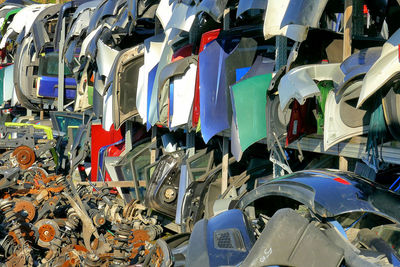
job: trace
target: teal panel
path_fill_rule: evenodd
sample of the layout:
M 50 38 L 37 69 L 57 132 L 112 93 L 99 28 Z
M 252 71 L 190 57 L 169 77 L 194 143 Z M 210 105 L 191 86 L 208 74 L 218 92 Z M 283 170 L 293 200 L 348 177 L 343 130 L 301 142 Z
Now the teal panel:
M 5 72 L 3 67 L 1 70 L 0 68 L 0 105 L 2 105 L 4 101 L 4 74 Z
M 240 82 L 232 86 L 233 99 L 236 112 L 236 118 L 239 134 L 240 143 L 242 151 L 246 150 L 251 145 L 267 136 L 266 127 L 266 116 L 265 112 L 266 102 L 266 93 L 272 78 L 272 73 L 256 76 L 255 76 Z

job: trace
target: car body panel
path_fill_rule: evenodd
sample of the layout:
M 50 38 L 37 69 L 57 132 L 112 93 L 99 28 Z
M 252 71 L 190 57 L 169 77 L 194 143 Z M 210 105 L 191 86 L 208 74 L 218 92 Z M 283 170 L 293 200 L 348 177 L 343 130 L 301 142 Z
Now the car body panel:
M 239 131 L 238 127 L 234 114 L 232 114 L 231 127 L 230 140 L 231 138 L 231 145 L 230 147 L 232 155 L 235 157 L 236 161 L 240 161 L 243 155 L 243 152 L 240 144 Z
M 161 71 L 159 77 L 158 88 L 159 92 L 166 82 L 174 76 L 180 75 L 184 74 L 191 64 L 196 64 L 197 66 L 197 56 L 190 56 L 183 58 L 172 62 L 172 63 L 167 64 Z
M 39 57 L 39 65 L 38 76 L 36 85 L 37 91 L 37 97 L 43 97 L 54 98 L 58 97 L 58 66 L 59 60 L 58 53 L 52 52 Z M 76 91 L 76 82 L 67 66 L 66 65 L 64 70 L 65 76 L 64 81 L 65 87 L 65 91 L 64 95 L 66 99 L 75 99 Z
M 83 57 L 86 56 L 86 52 L 88 48 L 88 47 L 92 40 L 96 38 L 98 39 L 99 32 L 100 32 L 102 28 L 101 25 L 94 30 L 89 33 L 85 38 L 82 43 L 81 47 L 81 51 L 79 56 L 79 60 L 82 60 Z
M 326 152 L 329 148 L 338 143 L 349 138 L 367 133 L 369 128 L 370 114 L 364 110 L 358 109 L 355 107 L 352 100 L 357 99 L 362 86 L 362 80 L 354 80 L 350 83 L 348 83 L 346 88 L 338 101 L 333 91 L 330 91 L 326 100 L 325 108 L 324 127 L 324 149 Z
M 21 5 L 15 4 L 7 4 L 3 2 L 0 7 L 0 25 L 3 25 L 4 19 L 5 21 L 5 17 L 11 10 L 15 9 L 22 8 L 24 7 Z
M 121 130 L 122 129 L 116 130 L 113 127 L 108 131 L 103 130 L 102 125 L 93 123 L 91 125 L 85 127 L 90 127 L 91 134 L 90 135 L 91 141 L 90 139 L 91 144 L 90 148 L 91 162 L 92 171 L 91 172 L 91 181 L 97 181 L 98 165 L 98 157 L 100 148 L 116 142 L 123 139 L 123 134 Z
M 245 12 L 250 10 L 255 9 L 265 10 L 267 6 L 268 2 L 269 1 L 261 0 L 240 0 L 238 6 L 237 10 L 236 17 L 237 18 Z
M 74 108 L 74 111 L 82 111 L 87 109 L 91 106 L 93 105 L 93 84 L 89 86 L 90 78 L 92 77 L 88 77 L 88 70 L 90 62 L 91 61 L 88 61 L 85 66 L 83 70 L 81 78 L 78 87 L 77 85 L 77 90 Z M 91 90 L 91 95 L 90 93 Z
M 201 130 L 203 138 L 206 143 L 216 134 L 230 127 L 231 118 L 228 114 L 227 106 L 228 102 L 225 80 L 225 61 L 229 54 L 224 51 L 217 41 L 212 41 L 199 55 L 200 91 L 200 110 Z
M 173 28 L 165 31 L 165 37 L 163 41 L 162 50 L 161 56 L 158 63 L 155 74 L 154 79 L 148 79 L 149 86 L 152 82 L 152 87 L 150 96 L 151 96 L 148 100 L 148 106 L 147 119 L 148 127 L 153 126 L 159 121 L 158 110 L 159 110 L 158 105 L 158 98 L 159 94 L 158 90 L 159 86 L 158 83 L 160 74 L 162 70 L 167 64 L 171 62 L 173 51 L 172 46 L 176 43 L 184 39 L 185 37 L 179 35 L 181 31 L 177 29 Z M 146 52 L 145 54 L 145 66 L 146 64 Z M 146 41 L 145 44 L 147 49 Z M 155 53 L 158 55 L 158 52 Z
M 288 208 L 278 209 L 269 219 L 251 250 L 244 261 L 242 262 L 242 266 L 249 266 L 253 267 L 260 266 L 317 266 L 321 264 L 325 266 L 342 266 L 345 252 L 342 246 L 336 244 L 323 232 L 322 227 L 317 227 L 315 219 L 311 220 L 303 215 L 292 209 Z M 311 251 L 316 252 L 312 257 L 308 257 Z M 358 266 L 366 266 L 373 267 L 368 264 L 359 264 Z M 349 266 L 357 266 L 350 264 L 346 261 Z M 335 234 L 341 234 L 335 231 Z
M 264 23 L 264 35 L 266 39 L 279 35 L 285 36 L 295 41 L 302 42 L 307 38 L 308 27 L 317 27 L 328 0 L 281 0 L 279 1 L 268 1 Z
M 102 23 L 99 22 L 101 22 L 107 17 L 112 17 L 116 15 L 117 15 L 118 11 L 120 10 L 121 6 L 125 4 L 125 0 L 118 0 L 116 1 L 102 1 L 97 7 L 89 24 L 88 28 L 88 32 L 92 31 Z
M 167 24 L 164 29 L 166 30 L 174 28 L 189 32 L 192 25 L 194 21 L 196 13 L 197 13 L 197 8 L 196 6 L 192 6 L 182 3 L 176 3 L 174 6 L 171 16 Z
M 58 77 L 55 77 L 43 76 L 39 78 L 38 79 L 38 97 L 57 98 L 58 96 Z M 76 93 L 76 82 L 74 78 L 65 78 L 64 81 L 65 94 L 65 98 L 70 100 L 75 99 Z
M 173 85 L 173 99 L 174 103 L 179 103 L 173 105 L 173 114 L 171 122 L 171 128 L 187 124 L 189 120 L 193 104 L 195 85 L 197 69 L 197 64 L 191 64 L 187 70 L 183 75 L 179 75 L 173 78 L 172 87 Z
M 25 35 L 29 33 L 33 23 L 42 10 L 46 8 L 51 5 L 45 4 L 36 4 L 24 8 L 19 12 L 16 14 L 13 20 L 7 29 L 7 31 L 3 37 L 2 38 L 0 44 L 0 49 L 4 48 L 6 44 L 8 38 L 9 38 L 13 35 L 15 35 L 21 33 L 24 29 Z
M 200 69 L 198 66 L 197 70 L 196 83 L 195 88 L 195 92 L 193 104 L 192 125 L 193 128 L 196 128 L 198 124 L 200 116 L 200 92 L 199 85 L 200 73 Z M 200 41 L 199 52 L 200 53 L 203 51 L 206 45 L 207 44 L 218 37 L 219 33 L 220 33 L 220 29 L 210 31 L 203 34 Z M 200 61 L 200 58 L 197 60 Z M 199 67 L 199 62 L 198 65 Z
M 286 110 L 289 106 L 291 102 L 295 99 L 302 105 L 305 103 L 306 99 L 310 98 L 314 96 L 320 95 L 320 91 L 315 81 L 329 80 L 333 80 L 336 85 L 340 83 L 343 79 L 344 75 L 340 69 L 340 64 L 336 63 L 331 64 L 318 64 L 306 65 L 294 68 L 281 78 L 278 88 L 279 92 L 280 104 L 282 110 Z
M 400 71 L 400 67 L 398 47 L 400 43 L 400 29 L 393 34 L 387 42 L 383 46 L 381 55 L 364 77 L 363 84 L 359 99 L 357 105 L 358 108 L 362 106 L 363 103 L 386 84 L 388 83 L 398 75 Z
M 63 5 L 60 9 L 56 26 L 55 30 L 54 43 L 54 49 L 57 50 L 59 49 L 59 44 L 61 36 L 62 27 L 62 23 L 63 19 L 68 17 L 72 19 L 75 12 L 80 5 L 85 4 L 86 4 L 87 0 L 75 0 L 73 1 L 67 2 L 63 4 Z M 67 20 L 66 22 L 66 26 L 67 28 L 69 20 Z M 66 32 L 67 34 L 68 30 L 66 27 L 65 32 Z
M 42 51 L 45 46 L 45 45 L 50 43 L 50 39 L 48 29 L 46 29 L 46 25 L 45 25 L 48 19 L 56 17 L 62 5 L 63 4 L 55 4 L 57 5 L 52 5 L 42 10 L 36 18 L 32 25 L 31 32 L 33 33 L 34 41 L 35 48 L 37 53 L 42 53 Z
M 159 80 L 158 96 L 159 116 L 160 123 L 169 127 L 174 127 L 187 123 L 189 118 L 189 114 L 192 107 L 194 92 L 194 86 L 196 77 L 198 56 L 194 55 L 192 57 L 192 46 L 188 45 L 177 50 L 172 57 L 172 62 L 168 64 L 162 69 L 158 78 Z M 174 105 L 174 103 L 181 103 L 178 105 Z
M 6 101 L 10 101 L 12 98 L 13 93 L 14 89 L 14 82 L 13 78 L 14 70 L 14 66 L 13 64 L 5 67 L 4 68 L 4 76 L 3 95 L 3 100 Z
M 172 15 L 173 9 L 175 3 L 174 2 L 170 3 L 172 1 L 168 0 L 161 0 L 156 11 L 156 15 L 159 20 L 161 24 L 164 29 L 166 28 L 167 24 L 170 19 Z
M 102 0 L 96 7 L 94 11 L 93 15 L 90 21 L 88 28 L 88 32 L 90 33 L 95 29 L 99 27 L 98 23 L 100 19 L 101 15 L 106 3 L 107 3 L 107 0 Z
M 78 18 L 82 12 L 83 12 L 88 9 L 93 10 L 101 3 L 101 0 L 92 0 L 81 4 L 81 5 L 78 6 L 73 15 L 72 20 L 74 20 Z
M 206 219 L 200 221 L 196 224 L 190 237 L 187 252 L 185 266 L 201 267 L 204 266 L 238 266 L 245 258 L 251 249 L 255 241 L 252 235 L 247 217 L 239 210 L 233 209 L 220 214 L 208 220 Z
M 181 166 L 181 171 L 179 181 L 177 207 L 175 217 L 175 222 L 176 224 L 181 225 L 182 219 L 182 215 L 183 203 L 186 190 L 189 184 L 189 178 L 187 168 L 187 166 L 184 162 Z
M 359 212 L 372 213 L 386 218 L 394 222 L 399 223 L 400 219 L 400 211 L 392 208 L 400 204 L 400 196 L 368 180 L 349 172 L 345 172 L 334 170 L 310 170 L 308 171 L 302 171 L 283 176 L 261 185 L 250 192 L 243 196 L 235 206 L 241 209 L 245 208 L 256 200 L 269 196 L 283 196 L 297 201 L 305 205 L 314 213 L 324 218 L 332 218 L 344 214 L 355 212 Z
M 78 18 L 72 24 L 67 36 L 64 42 L 68 45 L 71 39 L 75 36 L 79 36 L 83 33 L 82 32 L 86 30 L 89 24 L 91 16 L 92 16 L 93 12 L 93 10 L 88 7 L 88 8 L 84 10 L 80 13 L 79 14 Z
M 341 94 L 341 90 L 346 87 L 346 85 L 354 79 L 359 78 L 367 73 L 380 56 L 382 51 L 382 47 L 373 47 L 371 48 L 363 49 L 353 54 L 344 61 L 342 62 L 340 67 L 345 76 L 342 83 L 334 90 L 337 96 Z
M 209 0 L 202 0 L 198 6 L 197 12 L 203 11 L 210 15 L 215 21 L 219 22 L 222 17 L 223 13 L 228 2 L 228 0 L 221 0 L 217 1 Z
M 145 197 L 145 205 L 150 208 L 156 211 L 171 217 L 173 218 L 176 213 L 177 198 L 179 186 L 180 172 L 184 153 L 181 149 L 181 151 L 174 152 L 163 155 L 157 163 L 153 172 L 147 185 Z
M 77 41 L 76 39 L 69 43 L 69 44 L 66 50 L 65 49 L 64 58 L 65 64 L 71 69 L 73 70 L 76 65 L 75 56 L 79 48 L 77 47 L 78 43 L 78 39 Z
M 156 66 L 160 60 L 162 51 L 164 45 L 165 35 L 166 34 L 162 33 L 149 38 L 144 41 L 145 48 L 144 57 L 144 66 L 140 68 L 139 72 L 138 85 L 136 100 L 136 104 L 139 114 L 145 124 L 147 122 L 148 114 L 148 104 L 151 99 L 151 95 L 148 89 L 154 81 L 148 79 L 151 72 Z
M 57 23 L 55 28 L 54 43 L 54 49 L 58 51 L 60 39 L 61 38 L 62 24 L 63 19 L 69 15 L 73 15 L 71 13 L 72 9 L 75 9 L 77 4 L 78 6 L 82 0 L 77 0 L 79 1 L 74 0 L 76 1 L 72 1 L 64 3 L 61 7 L 59 11 L 58 16 Z M 67 31 L 67 29 L 64 30 Z
M 103 96 L 103 100 L 102 119 L 102 125 L 104 130 L 109 131 L 111 127 L 113 124 L 114 111 L 113 108 L 113 97 L 112 90 L 107 90 L 105 96 Z
M 1 26 L 1 32 L 3 36 L 6 32 L 8 25 L 7 25 L 10 19 L 11 21 L 15 16 L 16 14 L 22 10 L 22 8 L 16 8 L 9 11 L 4 18 L 3 24 Z
M 231 87 L 232 89 L 232 104 L 235 108 L 236 120 L 238 128 L 241 150 L 244 151 L 251 145 L 267 136 L 266 127 L 266 115 L 265 111 L 266 101 L 266 93 L 272 78 L 273 64 L 270 69 L 271 73 L 267 73 L 263 75 L 254 76 L 250 78 L 242 80 Z
M 391 134 L 395 140 L 400 141 L 400 95 L 398 89 L 396 90 L 395 88 L 391 88 L 387 94 L 383 97 L 382 102 L 386 124 Z
M 113 86 L 108 90 L 112 90 L 113 98 L 113 122 L 116 129 L 118 129 L 125 121 L 134 116 L 138 115 L 138 113 L 136 105 L 137 99 L 136 100 L 137 93 L 139 70 L 144 64 L 144 45 L 142 44 L 129 49 L 121 51 L 115 60 L 114 65 L 109 77 L 112 81 Z
M 118 50 L 112 48 L 107 45 L 100 39 L 97 42 L 97 49 L 96 62 L 98 69 L 98 73 L 103 76 L 108 77 L 115 58 L 116 58 L 119 52 Z M 101 91 L 98 90 L 99 94 L 104 95 L 105 92 Z M 97 87 L 96 90 L 98 89 Z
M 152 19 L 155 18 L 156 11 L 158 7 L 160 1 L 158 0 L 128 0 L 127 3 L 128 16 L 134 23 L 136 22 L 138 18 L 148 18 Z
M 33 44 L 33 37 L 29 36 L 23 40 L 22 44 L 17 47 L 17 51 L 14 60 L 15 64 L 14 71 L 14 82 L 15 90 L 19 103 L 23 106 L 34 111 L 39 111 L 40 109 L 38 105 L 34 103 L 36 95 L 36 92 L 33 87 L 33 66 L 37 66 L 39 64 L 35 61 L 33 62 L 31 53 Z

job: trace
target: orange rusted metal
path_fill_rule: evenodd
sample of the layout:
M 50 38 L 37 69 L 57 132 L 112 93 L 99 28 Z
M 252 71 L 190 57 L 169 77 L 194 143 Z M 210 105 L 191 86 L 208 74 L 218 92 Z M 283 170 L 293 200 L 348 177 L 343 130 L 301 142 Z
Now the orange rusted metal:
M 34 151 L 29 147 L 27 146 L 19 146 L 13 151 L 12 156 L 12 157 L 16 157 L 15 158 L 18 163 L 20 168 L 23 170 L 27 169 L 32 166 L 36 159 Z

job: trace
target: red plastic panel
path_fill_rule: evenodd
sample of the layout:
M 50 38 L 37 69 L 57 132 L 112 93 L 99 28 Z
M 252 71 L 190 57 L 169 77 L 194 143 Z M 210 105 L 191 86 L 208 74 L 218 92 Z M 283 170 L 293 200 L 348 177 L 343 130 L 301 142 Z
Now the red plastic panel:
M 122 127 L 118 130 L 114 130 L 114 124 L 108 132 L 103 129 L 101 124 L 92 124 L 91 129 L 91 181 L 97 181 L 97 177 L 98 155 L 100 148 L 114 143 L 122 139 L 123 137 Z

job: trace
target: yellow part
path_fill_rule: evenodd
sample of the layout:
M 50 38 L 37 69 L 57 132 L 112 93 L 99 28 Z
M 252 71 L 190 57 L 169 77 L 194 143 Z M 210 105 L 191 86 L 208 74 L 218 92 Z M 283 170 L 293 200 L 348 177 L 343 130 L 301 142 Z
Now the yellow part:
M 34 127 L 35 129 L 42 130 L 45 132 L 48 140 L 53 140 L 53 137 L 52 128 L 48 126 L 40 125 L 25 123 L 19 123 L 7 122 L 6 121 L 5 126 L 10 127 Z

